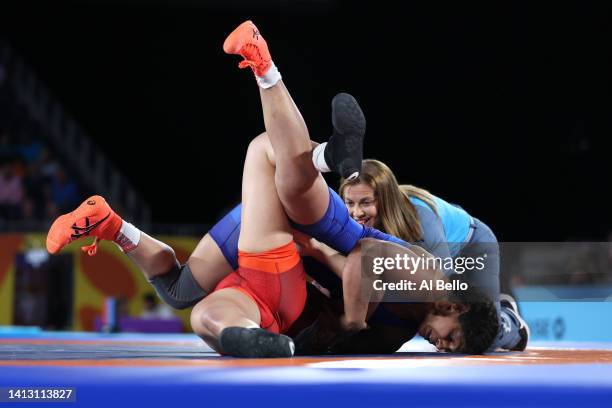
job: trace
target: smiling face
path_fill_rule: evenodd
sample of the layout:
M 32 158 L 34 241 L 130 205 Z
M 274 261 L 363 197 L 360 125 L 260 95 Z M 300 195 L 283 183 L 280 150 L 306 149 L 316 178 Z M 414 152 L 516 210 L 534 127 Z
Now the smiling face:
M 455 304 L 446 303 L 442 305 L 438 305 L 428 314 L 418 330 L 419 334 L 440 351 L 445 351 L 454 352 L 461 348 L 463 341 L 463 334 L 459 320 L 459 316 L 466 311 L 465 307 Z
M 360 224 L 372 227 L 376 225 L 377 208 L 376 207 L 376 199 L 374 190 L 368 185 L 361 182 L 353 185 L 348 185 L 344 190 L 343 198 L 351 217 Z

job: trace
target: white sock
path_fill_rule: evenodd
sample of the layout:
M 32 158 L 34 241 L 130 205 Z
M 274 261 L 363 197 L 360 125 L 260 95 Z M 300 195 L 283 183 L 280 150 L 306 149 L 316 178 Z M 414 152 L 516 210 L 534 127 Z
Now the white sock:
M 322 173 L 330 172 L 331 170 L 325 160 L 324 155 L 324 151 L 327 145 L 327 142 L 320 144 L 313 150 L 312 157 L 313 163 L 315 168 Z
M 270 69 L 261 77 L 256 76 L 257 83 L 262 89 L 267 89 L 277 84 L 278 81 L 282 79 L 281 75 L 274 63 L 272 62 Z
M 117 235 L 114 241 L 124 253 L 131 251 L 137 247 L 139 243 L 141 235 L 141 231 L 133 225 L 123 220 L 120 230 Z

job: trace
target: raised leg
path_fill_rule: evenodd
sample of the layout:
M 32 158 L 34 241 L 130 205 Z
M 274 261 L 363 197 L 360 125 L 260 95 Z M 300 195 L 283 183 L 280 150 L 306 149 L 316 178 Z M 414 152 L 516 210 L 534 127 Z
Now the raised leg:
M 245 161 L 243 179 L 241 228 L 238 244 L 239 252 L 239 270 L 221 282 L 221 288 L 200 302 L 193 310 L 191 320 L 194 331 L 219 352 L 240 357 L 271 357 L 290 356 L 293 352 L 293 342 L 287 337 L 276 333 L 281 332 L 295 320 L 301 311 L 305 297 L 305 281 L 287 218 L 277 193 L 274 181 L 274 169 L 267 154 L 268 148 L 261 138 L 257 138 L 250 143 Z M 259 327 L 269 328 L 268 332 Z

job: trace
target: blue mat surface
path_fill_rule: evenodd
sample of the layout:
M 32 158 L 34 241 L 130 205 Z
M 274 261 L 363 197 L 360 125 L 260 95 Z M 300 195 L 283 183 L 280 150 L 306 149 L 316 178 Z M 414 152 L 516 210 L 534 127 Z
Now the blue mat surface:
M 38 332 L 25 334 L 0 334 L 0 387 L 72 387 L 76 389 L 76 403 L 44 403 L 45 407 L 62 406 L 101 407 L 118 406 L 160 406 L 172 408 L 179 406 L 258 406 L 283 405 L 291 407 L 400 407 L 404 406 L 527 407 L 612 406 L 612 364 L 607 360 L 601 362 L 561 364 L 541 353 L 532 353 L 531 360 L 523 360 L 523 353 L 496 353 L 482 357 L 459 357 L 429 352 L 425 341 L 414 341 L 411 351 L 423 345 L 423 352 L 413 351 L 390 356 L 268 360 L 239 360 L 215 355 L 194 335 L 159 335 Z M 555 356 L 575 357 L 578 350 L 612 350 L 612 345 L 605 343 L 549 343 L 533 343 L 533 350 L 557 350 Z M 13 406 L 40 406 L 40 403 L 21 403 Z

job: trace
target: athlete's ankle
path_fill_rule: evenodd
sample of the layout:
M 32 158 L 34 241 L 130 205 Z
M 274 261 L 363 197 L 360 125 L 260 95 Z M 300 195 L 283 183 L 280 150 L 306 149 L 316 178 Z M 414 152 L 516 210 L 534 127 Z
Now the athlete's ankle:
M 129 222 L 122 220 L 121 226 L 117 232 L 113 240 L 121 250 L 125 253 L 127 253 L 135 249 L 138 245 L 140 241 L 141 235 L 141 231 Z
M 271 66 L 263 76 L 256 76 L 257 83 L 260 88 L 264 89 L 268 89 L 276 85 L 282 78 L 281 74 L 273 62 L 271 62 Z
M 324 142 L 315 147 L 312 153 L 312 159 L 314 166 L 319 172 L 324 173 L 330 172 L 332 171 L 329 165 L 326 161 L 324 152 L 326 148 L 328 143 Z

